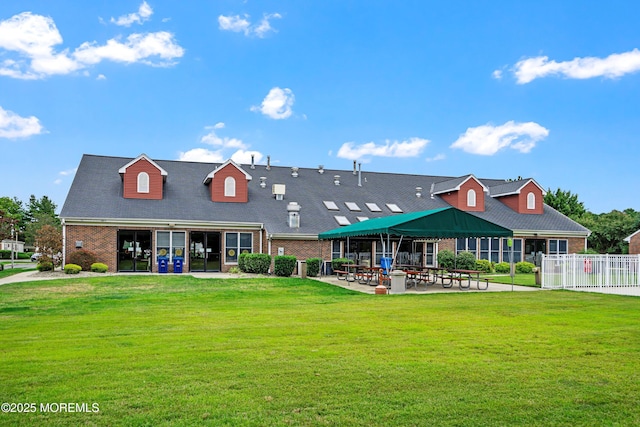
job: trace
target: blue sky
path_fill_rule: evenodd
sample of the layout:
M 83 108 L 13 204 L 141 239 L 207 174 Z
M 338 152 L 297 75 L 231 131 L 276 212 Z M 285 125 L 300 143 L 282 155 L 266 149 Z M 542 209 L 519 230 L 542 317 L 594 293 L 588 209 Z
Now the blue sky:
M 635 1 L 379 1 L 349 0 L 213 1 L 125 0 L 82 2 L 74 0 L 3 0 L 0 6 L 0 153 L 3 181 L 1 196 L 15 196 L 26 202 L 30 194 L 50 196 L 61 208 L 83 153 L 131 157 L 144 153 L 157 160 L 223 161 L 230 158 L 246 164 L 253 153 L 258 164 L 265 164 L 268 155 L 273 165 L 351 169 L 353 160 L 361 161 L 363 170 L 450 176 L 472 174 L 481 178 L 533 178 L 544 188 L 571 190 L 594 213 L 632 208 L 640 211 L 640 174 L 633 169 L 640 156 L 640 48 L 639 3 Z

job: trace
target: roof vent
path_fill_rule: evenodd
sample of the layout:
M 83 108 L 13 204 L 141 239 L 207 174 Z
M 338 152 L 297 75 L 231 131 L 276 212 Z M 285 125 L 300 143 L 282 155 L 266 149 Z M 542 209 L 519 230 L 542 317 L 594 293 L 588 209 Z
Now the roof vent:
M 353 175 L 357 175 L 357 166 L 356 168 L 357 163 L 355 159 L 353 162 Z
M 337 186 L 341 185 L 340 184 L 340 175 L 334 175 L 334 184 Z
M 267 163 L 266 170 L 270 170 L 271 169 L 270 156 L 267 156 Z
M 361 187 L 362 185 L 362 176 L 361 172 L 362 168 L 362 164 L 360 162 L 358 165 L 358 186 Z
M 251 165 L 250 167 L 251 169 L 255 169 L 255 162 L 254 164 L 255 159 L 255 155 L 253 153 L 251 156 Z
M 421 198 L 422 196 L 422 187 L 416 187 L 416 196 L 417 198 Z
M 275 196 L 276 200 L 283 200 L 285 194 L 286 186 L 283 184 L 273 184 L 272 187 L 272 194 Z
M 266 180 L 267 178 L 263 176 L 259 178 L 260 180 L 260 187 L 262 188 L 266 188 Z
M 292 177 L 298 177 L 298 173 L 299 169 L 298 167 L 292 167 L 291 169 L 291 173 Z
M 325 173 L 324 172 L 324 167 L 323 165 L 319 165 L 318 168 L 318 172 L 321 174 Z

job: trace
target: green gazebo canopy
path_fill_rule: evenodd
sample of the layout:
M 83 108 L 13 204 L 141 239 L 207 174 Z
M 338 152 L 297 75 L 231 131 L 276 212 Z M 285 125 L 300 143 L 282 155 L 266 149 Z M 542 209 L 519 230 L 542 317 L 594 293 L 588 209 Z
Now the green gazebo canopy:
M 338 239 L 350 237 L 380 235 L 385 234 L 389 236 L 401 236 L 419 238 L 455 238 L 478 237 L 513 237 L 513 231 L 453 207 L 446 207 L 438 209 L 408 213 L 372 219 L 327 231 L 318 235 L 319 240 Z

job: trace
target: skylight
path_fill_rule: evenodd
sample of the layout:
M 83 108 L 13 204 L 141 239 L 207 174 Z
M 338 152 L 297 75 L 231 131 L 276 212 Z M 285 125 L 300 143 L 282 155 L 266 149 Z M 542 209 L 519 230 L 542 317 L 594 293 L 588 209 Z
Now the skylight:
M 335 202 L 331 201 L 323 201 L 323 203 L 328 210 L 339 210 L 339 208 Z
M 369 218 L 365 216 L 358 216 L 357 218 L 359 222 L 362 222 L 368 220 Z
M 334 217 L 339 225 L 344 226 L 349 225 L 352 223 L 344 216 L 336 215 Z
M 386 206 L 394 213 L 401 213 L 404 211 L 398 207 L 397 204 L 391 203 L 387 203 Z
M 381 210 L 377 204 L 375 203 L 366 203 L 367 208 L 372 212 L 381 212 Z
M 355 203 L 353 202 L 345 202 L 345 204 L 350 211 L 361 211 L 360 207 Z

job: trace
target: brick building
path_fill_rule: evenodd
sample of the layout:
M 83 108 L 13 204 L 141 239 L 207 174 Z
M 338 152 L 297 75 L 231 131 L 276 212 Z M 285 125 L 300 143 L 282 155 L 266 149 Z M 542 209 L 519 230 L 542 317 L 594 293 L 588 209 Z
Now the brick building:
M 357 170 L 355 162 L 352 170 L 327 170 L 323 168 L 275 167 L 269 165 L 239 165 L 230 160 L 220 164 L 154 160 L 143 154 L 135 158 L 84 155 L 60 215 L 63 223 L 64 257 L 81 248 L 92 251 L 113 271 L 158 271 L 158 256 L 167 257 L 170 272 L 178 259 L 182 263 L 184 271 L 227 271 L 237 264 L 238 254 L 245 252 L 294 255 L 300 260 L 317 256 L 328 262 L 334 258 L 348 256 L 362 263 L 379 264 L 383 246 L 375 239 L 350 239 L 348 246 L 346 241 L 319 241 L 318 234 L 331 229 L 371 218 L 452 206 L 514 231 L 513 261 L 533 260 L 538 253 L 552 254 L 573 253 L 585 249 L 588 230 L 543 203 L 544 189 L 532 179 L 513 181 L 477 178 L 473 175 L 454 177 L 383 173 Z M 434 265 L 438 250 L 471 251 L 478 258 L 496 261 L 509 261 L 510 253 L 504 238 L 393 240 L 393 250 L 398 253 L 398 261 Z

